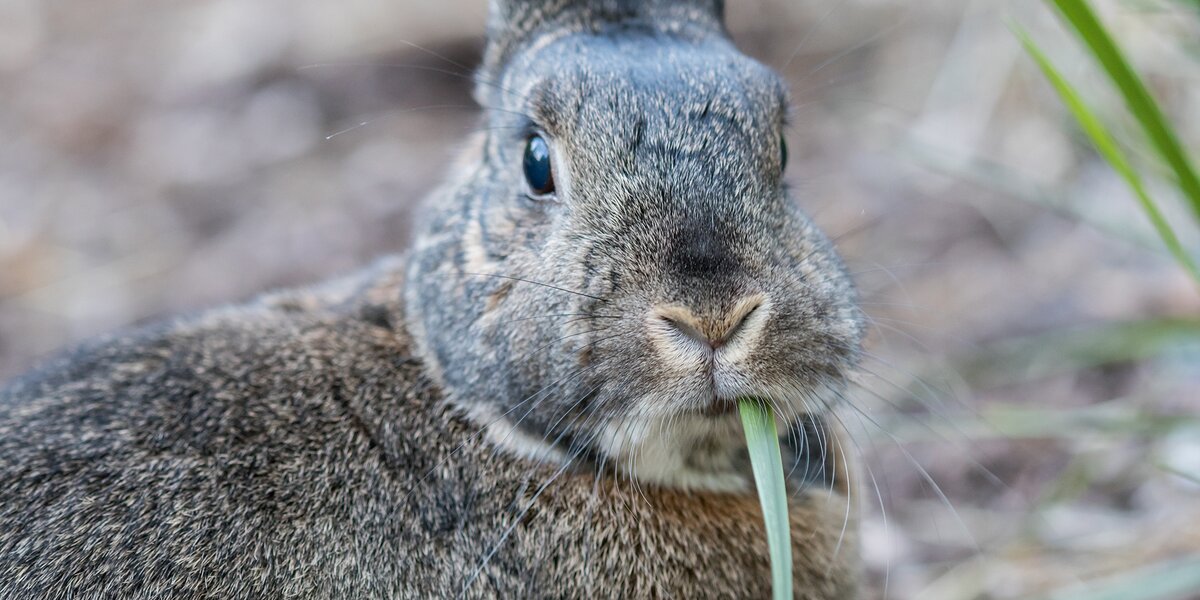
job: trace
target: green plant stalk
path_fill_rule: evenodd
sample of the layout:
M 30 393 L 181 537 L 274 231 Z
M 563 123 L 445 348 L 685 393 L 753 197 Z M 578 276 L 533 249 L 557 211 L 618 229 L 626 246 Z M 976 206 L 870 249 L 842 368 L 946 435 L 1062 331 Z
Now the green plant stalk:
M 1200 221 L 1200 179 L 1181 144 L 1157 103 L 1141 79 L 1130 65 L 1119 48 L 1085 0 L 1051 0 L 1059 12 L 1072 26 L 1119 90 L 1129 108 L 1154 146 L 1176 175 L 1179 187 L 1187 199 L 1198 221 Z
M 778 600 L 789 600 L 793 599 L 792 584 L 792 565 L 790 520 L 788 515 L 787 494 L 778 437 L 774 415 L 764 404 L 754 399 L 741 399 L 738 404 L 746 438 L 755 482 L 763 512 L 771 563 L 773 599 Z
M 1014 27 L 1015 33 L 1026 50 L 1034 59 L 1098 151 L 1123 179 L 1135 195 L 1159 236 L 1176 260 L 1186 269 L 1196 282 L 1200 285 L 1200 269 L 1184 247 L 1157 205 L 1149 196 L 1142 182 L 1112 136 L 1075 90 L 1054 67 L 1025 31 Z

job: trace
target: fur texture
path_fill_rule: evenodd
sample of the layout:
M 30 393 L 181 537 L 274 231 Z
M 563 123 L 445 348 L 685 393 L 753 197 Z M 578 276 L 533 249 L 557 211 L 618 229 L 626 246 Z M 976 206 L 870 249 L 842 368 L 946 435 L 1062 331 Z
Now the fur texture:
M 787 97 L 772 72 L 737 52 L 722 29 L 719 2 L 507 0 L 492 5 L 488 48 L 477 85 L 487 131 L 466 150 L 452 179 L 433 196 L 415 249 L 348 279 L 97 340 L 9 384 L 0 394 L 0 598 L 395 598 L 464 597 L 629 598 L 760 598 L 770 593 L 765 537 L 733 403 L 740 395 L 760 395 L 781 415 L 794 488 L 791 507 L 798 598 L 853 598 L 857 577 L 855 514 L 848 455 L 827 417 L 857 356 L 863 328 L 852 288 L 828 242 L 792 204 L 783 185 L 779 143 Z M 536 133 L 550 141 L 557 189 L 553 199 L 530 198 L 520 172 L 524 142 Z

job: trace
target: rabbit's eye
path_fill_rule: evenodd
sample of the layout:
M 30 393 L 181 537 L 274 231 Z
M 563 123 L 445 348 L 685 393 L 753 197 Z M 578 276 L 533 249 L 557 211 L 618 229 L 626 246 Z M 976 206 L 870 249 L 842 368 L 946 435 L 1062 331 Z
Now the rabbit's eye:
M 524 153 L 523 164 L 524 174 L 531 192 L 536 196 L 546 196 L 554 192 L 555 188 L 552 171 L 549 145 L 541 135 L 533 135 L 528 139 Z
M 788 150 L 787 145 L 785 139 L 781 136 L 780 140 L 781 170 L 782 172 L 786 168 L 788 161 Z

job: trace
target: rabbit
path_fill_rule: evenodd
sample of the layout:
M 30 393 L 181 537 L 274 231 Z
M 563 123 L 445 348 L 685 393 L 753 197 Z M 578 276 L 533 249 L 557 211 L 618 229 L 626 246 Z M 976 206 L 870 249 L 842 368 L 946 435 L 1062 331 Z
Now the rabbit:
M 739 397 L 760 397 L 779 418 L 789 481 L 796 598 L 854 598 L 860 585 L 853 460 L 836 414 L 862 350 L 864 322 L 853 284 L 828 238 L 796 207 L 784 182 L 786 86 L 772 70 L 737 51 L 725 28 L 720 0 L 492 0 L 475 91 L 484 124 L 462 150 L 445 183 L 427 198 L 412 248 L 343 278 L 110 335 L 67 352 L 7 384 L 0 393 L 0 598 L 764 598 L 771 593 L 766 537 L 736 406 Z

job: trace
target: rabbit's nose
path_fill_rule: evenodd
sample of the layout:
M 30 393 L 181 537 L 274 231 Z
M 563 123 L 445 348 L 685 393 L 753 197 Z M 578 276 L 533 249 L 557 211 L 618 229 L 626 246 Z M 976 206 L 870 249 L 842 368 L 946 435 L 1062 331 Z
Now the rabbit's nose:
M 715 350 L 740 338 L 756 315 L 760 315 L 765 300 L 758 294 L 741 299 L 735 303 L 732 309 L 724 314 L 708 316 L 700 316 L 688 308 L 677 305 L 659 307 L 653 313 L 671 335 L 705 347 L 710 350 Z

